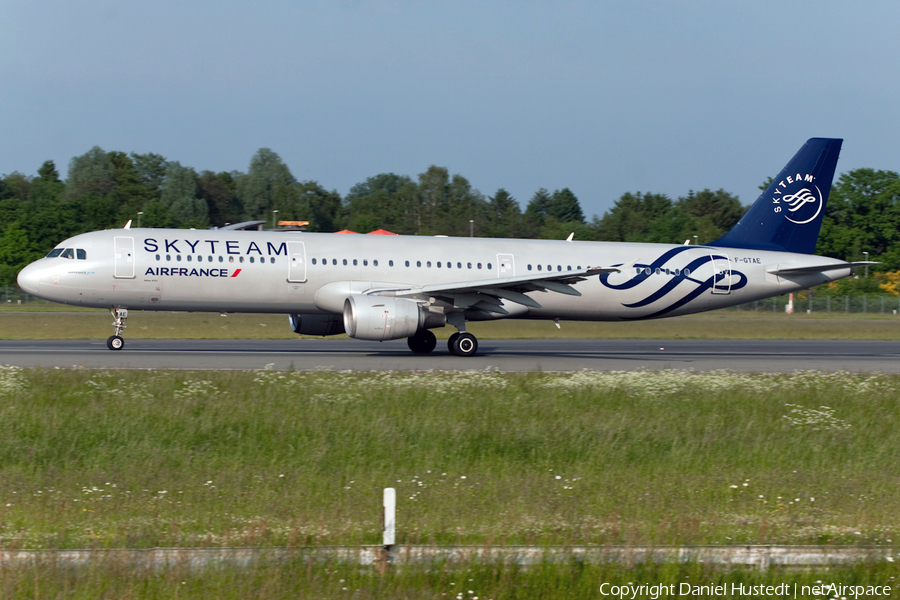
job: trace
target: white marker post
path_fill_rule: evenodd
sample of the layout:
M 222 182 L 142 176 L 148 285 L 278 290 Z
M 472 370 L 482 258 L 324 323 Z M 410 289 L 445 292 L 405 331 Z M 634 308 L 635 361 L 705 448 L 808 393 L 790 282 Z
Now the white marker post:
M 396 513 L 396 492 L 394 488 L 385 488 L 383 498 L 384 521 L 383 526 L 383 545 L 385 550 L 389 550 L 395 543 Z

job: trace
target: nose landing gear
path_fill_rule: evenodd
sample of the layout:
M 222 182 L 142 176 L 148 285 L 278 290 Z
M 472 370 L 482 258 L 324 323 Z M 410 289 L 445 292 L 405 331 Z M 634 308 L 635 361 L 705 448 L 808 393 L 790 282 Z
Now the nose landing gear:
M 128 316 L 128 311 L 124 308 L 110 308 L 110 312 L 116 321 L 112 324 L 115 328 L 115 334 L 107 339 L 107 347 L 111 350 L 121 350 L 124 345 L 124 340 L 120 335 L 126 327 L 125 322 Z

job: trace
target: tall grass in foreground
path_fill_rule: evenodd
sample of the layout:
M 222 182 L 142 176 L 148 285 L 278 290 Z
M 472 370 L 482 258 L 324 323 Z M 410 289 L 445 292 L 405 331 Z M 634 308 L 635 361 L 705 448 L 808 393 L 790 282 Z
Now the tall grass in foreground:
M 501 374 L 494 372 L 351 373 L 205 372 L 45 370 L 0 370 L 0 544 L 5 547 L 118 547 L 251 545 L 378 544 L 382 487 L 398 489 L 398 543 L 573 544 L 894 543 L 900 533 L 898 376 L 803 372 L 787 375 L 749 375 L 726 372 L 583 372 L 568 374 Z
M 725 569 L 693 564 L 641 565 L 629 568 L 615 565 L 549 564 L 526 568 L 508 564 L 492 565 L 465 564 L 391 570 L 381 575 L 373 569 L 343 564 L 311 564 L 300 561 L 241 568 L 176 568 L 165 570 L 137 569 L 110 561 L 76 569 L 45 565 L 0 569 L 0 595 L 5 598 L 63 597 L 72 599 L 125 598 L 172 598 L 263 599 L 286 598 L 418 599 L 422 598 L 480 600 L 564 598 L 570 600 L 608 598 L 620 586 L 649 586 L 634 596 L 625 591 L 624 598 L 714 597 L 701 586 L 724 586 L 725 593 L 718 597 L 765 598 L 794 598 L 795 586 L 798 598 L 867 597 L 897 597 L 898 567 L 886 562 L 818 570 L 755 570 L 743 568 Z M 868 587 L 870 594 L 828 593 L 809 593 L 827 585 Z M 780 586 L 789 593 L 760 592 L 759 586 Z M 891 587 L 886 596 L 884 586 Z M 878 594 L 870 593 L 878 586 Z

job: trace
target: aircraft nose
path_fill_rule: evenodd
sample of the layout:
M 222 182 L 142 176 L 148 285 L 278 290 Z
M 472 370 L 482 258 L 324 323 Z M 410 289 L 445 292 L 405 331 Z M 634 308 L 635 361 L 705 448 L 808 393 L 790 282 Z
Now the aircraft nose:
M 33 263 L 32 263 L 21 270 L 17 277 L 17 283 L 20 288 L 29 294 L 36 295 L 38 292 L 38 287 L 40 272 L 39 267 Z

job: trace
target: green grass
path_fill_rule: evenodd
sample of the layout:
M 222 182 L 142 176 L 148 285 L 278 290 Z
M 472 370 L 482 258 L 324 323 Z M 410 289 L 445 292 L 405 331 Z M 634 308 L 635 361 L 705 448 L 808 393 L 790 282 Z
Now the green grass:
M 777 569 L 761 571 L 744 568 L 726 569 L 694 564 L 641 565 L 629 568 L 611 565 L 549 564 L 526 568 L 509 565 L 439 565 L 429 568 L 392 569 L 382 575 L 373 569 L 337 564 L 314 565 L 299 561 L 242 568 L 213 568 L 195 569 L 181 567 L 165 570 L 136 569 L 113 561 L 100 562 L 87 568 L 72 569 L 49 564 L 0 570 L 0 595 L 5 598 L 63 597 L 72 599 L 121 598 L 202 598 L 233 599 L 306 598 L 416 599 L 427 598 L 517 600 L 556 598 L 592 600 L 610 595 L 624 585 L 632 589 L 643 584 L 655 588 L 645 588 L 638 598 L 671 598 L 681 592 L 681 597 L 713 597 L 705 593 L 689 595 L 700 586 L 723 586 L 727 593 L 719 597 L 766 598 L 794 598 L 795 586 L 798 598 L 840 597 L 813 592 L 813 587 L 830 584 L 868 587 L 870 596 L 858 592 L 858 597 L 896 597 L 898 567 L 885 562 L 827 569 L 781 571 Z M 761 586 L 785 586 L 788 594 L 754 593 Z M 870 594 L 874 587 L 891 586 L 890 596 Z M 843 597 L 855 597 L 845 589 Z
M 792 543 L 893 544 L 900 532 L 900 468 L 895 457 L 900 446 L 899 377 L 880 375 L 805 373 L 788 375 L 664 372 L 544 374 L 452 373 L 109 372 L 0 369 L 0 545 L 7 547 L 112 547 L 366 544 L 379 543 L 382 488 L 398 489 L 398 543 L 551 544 L 691 544 Z
M 900 317 L 880 313 L 858 314 L 831 313 L 786 315 L 763 312 L 728 310 L 676 318 L 633 322 L 562 322 L 558 330 L 551 321 L 531 321 L 509 320 L 469 323 L 468 329 L 482 339 L 523 338 L 583 338 L 616 339 L 628 338 L 699 339 L 900 339 Z M 130 311 L 125 339 L 293 339 L 297 337 L 290 329 L 285 315 L 259 314 L 232 314 L 224 318 L 214 313 L 186 313 Z M 0 339 L 104 339 L 113 333 L 112 317 L 105 311 L 75 312 L 38 312 L 0 311 Z M 452 326 L 433 330 L 442 340 L 456 330 Z

